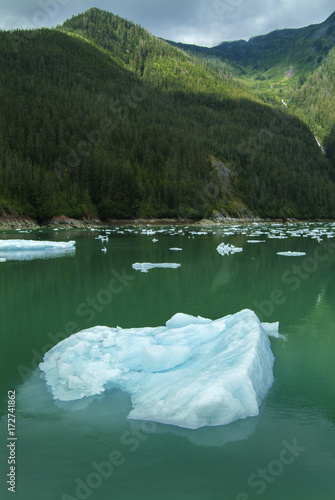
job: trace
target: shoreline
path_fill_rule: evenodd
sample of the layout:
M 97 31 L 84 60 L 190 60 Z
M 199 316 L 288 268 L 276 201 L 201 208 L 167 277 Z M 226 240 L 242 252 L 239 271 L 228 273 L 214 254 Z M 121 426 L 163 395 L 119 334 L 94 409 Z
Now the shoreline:
M 96 219 L 84 219 L 78 220 L 61 216 L 55 218 L 48 222 L 39 224 L 31 218 L 9 217 L 0 217 L 0 231 L 17 230 L 50 229 L 87 229 L 92 228 L 96 229 L 120 225 L 124 226 L 139 225 L 154 225 L 152 226 L 170 225 L 215 226 L 213 227 L 222 225 L 227 226 L 234 224 L 291 224 L 314 223 L 335 223 L 334 219 L 274 219 L 248 218 L 223 218 L 222 220 L 202 219 L 198 220 L 170 218 L 155 219 L 153 218 L 148 219 L 144 218 L 130 219 L 110 219 L 103 221 Z

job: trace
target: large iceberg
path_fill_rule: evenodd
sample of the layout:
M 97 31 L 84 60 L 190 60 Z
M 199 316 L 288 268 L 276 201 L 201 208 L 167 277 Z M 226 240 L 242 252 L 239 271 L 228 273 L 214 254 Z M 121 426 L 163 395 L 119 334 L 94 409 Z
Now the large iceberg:
M 118 388 L 131 394 L 133 408 L 127 418 L 138 420 L 146 420 L 193 429 L 205 426 L 218 426 L 259 414 L 259 408 L 273 382 L 273 356 L 268 335 L 274 336 L 278 330 L 278 323 L 262 325 L 254 312 L 249 309 L 215 320 L 178 313 L 169 320 L 165 326 L 124 329 L 98 326 L 77 333 L 62 341 L 46 353 L 40 367 L 45 374 L 46 382 L 51 388 L 55 400 L 70 401 L 101 394 L 111 388 Z
M 49 241 L 33 240 L 11 239 L 7 239 L 5 240 L 0 240 L 0 257 L 9 260 L 27 260 L 42 259 L 73 255 L 74 255 L 76 241 L 70 241 L 66 242 L 62 241 Z
M 3 251 L 21 250 L 22 251 L 38 250 L 55 249 L 66 249 L 74 247 L 75 241 L 62 242 L 60 241 L 49 241 L 33 240 L 11 239 L 4 240 L 0 240 L 0 250 Z

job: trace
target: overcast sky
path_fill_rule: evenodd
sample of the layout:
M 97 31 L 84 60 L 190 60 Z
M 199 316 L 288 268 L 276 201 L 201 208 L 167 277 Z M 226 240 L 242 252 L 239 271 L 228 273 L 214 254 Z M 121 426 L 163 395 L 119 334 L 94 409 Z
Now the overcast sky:
M 0 0 L 0 29 L 51 27 L 61 23 L 72 15 L 83 12 L 91 7 L 97 7 L 107 10 L 141 25 L 153 34 L 163 38 L 181 42 L 207 46 L 213 46 L 227 40 L 248 39 L 254 36 L 267 33 L 276 29 L 301 27 L 322 22 L 334 12 L 335 8 L 334 0 L 150 0 Z

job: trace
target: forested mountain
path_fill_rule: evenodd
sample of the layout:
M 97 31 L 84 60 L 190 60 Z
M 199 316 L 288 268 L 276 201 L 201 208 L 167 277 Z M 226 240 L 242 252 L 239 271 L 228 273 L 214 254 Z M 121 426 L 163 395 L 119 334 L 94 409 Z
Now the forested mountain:
M 168 42 L 190 53 L 199 55 L 205 60 L 219 59 L 223 64 L 232 64 L 235 69 L 235 76 L 260 98 L 267 102 L 271 102 L 280 106 L 283 99 L 288 105 L 288 111 L 306 122 L 321 141 L 326 141 L 335 120 L 335 11 L 325 22 L 299 29 L 291 29 L 277 30 L 266 35 L 254 37 L 248 41 L 242 40 L 231 42 L 224 42 L 215 47 L 208 48 Z
M 9 204 L 17 211 L 43 221 L 60 214 L 78 218 L 89 215 L 103 218 L 164 217 L 204 217 L 216 210 L 234 215 L 252 212 L 264 217 L 335 217 L 335 168 L 320 150 L 308 126 L 284 109 L 278 110 L 265 103 L 265 97 L 234 76 L 236 71 L 230 64 L 189 54 L 153 36 L 139 26 L 99 9 L 91 9 L 53 30 L 0 32 L 0 206 L 7 210 Z
M 335 45 L 323 60 L 321 64 L 318 68 L 302 85 L 298 85 L 290 89 L 287 93 L 287 101 L 290 108 L 290 112 L 294 113 L 307 123 L 324 143 L 327 143 L 332 126 L 335 125 Z

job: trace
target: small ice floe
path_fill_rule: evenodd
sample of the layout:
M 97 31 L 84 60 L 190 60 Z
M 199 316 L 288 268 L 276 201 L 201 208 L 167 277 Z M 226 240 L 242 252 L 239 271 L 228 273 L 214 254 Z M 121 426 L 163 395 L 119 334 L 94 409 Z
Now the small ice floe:
M 96 239 L 100 239 L 103 243 L 103 241 L 108 241 L 109 237 L 108 239 L 108 236 L 99 235 Z
M 304 252 L 295 252 L 290 251 L 286 252 L 277 252 L 277 255 L 292 257 L 304 256 L 307 254 Z
M 4 258 L 0 258 L 0 264 L 2 262 L 6 262 L 6 259 Z
M 174 248 L 169 248 L 169 250 L 174 251 L 182 251 L 182 248 L 176 248 L 178 247 Z
M 265 243 L 265 240 L 248 240 L 247 243 Z
M 236 247 L 232 245 L 223 243 L 217 247 L 217 252 L 221 255 L 228 255 L 243 251 L 243 248 Z
M 153 237 L 152 242 L 156 243 L 157 241 L 158 243 L 158 239 L 154 238 Z
M 104 253 L 108 252 L 107 251 L 107 248 L 105 247 L 104 247 L 100 250 Z
M 321 235 L 314 235 L 310 238 L 312 239 L 316 239 L 319 243 L 324 240 L 321 238 Z
M 301 233 L 297 232 L 293 232 L 289 234 L 291 234 L 291 237 L 300 237 L 303 235 Z
M 153 235 L 157 232 L 155 230 L 151 229 L 142 229 L 141 234 L 148 235 Z
M 133 263 L 132 268 L 136 270 L 140 270 L 142 272 L 147 273 L 150 269 L 157 268 L 171 268 L 175 269 L 181 267 L 181 264 L 175 263 Z

